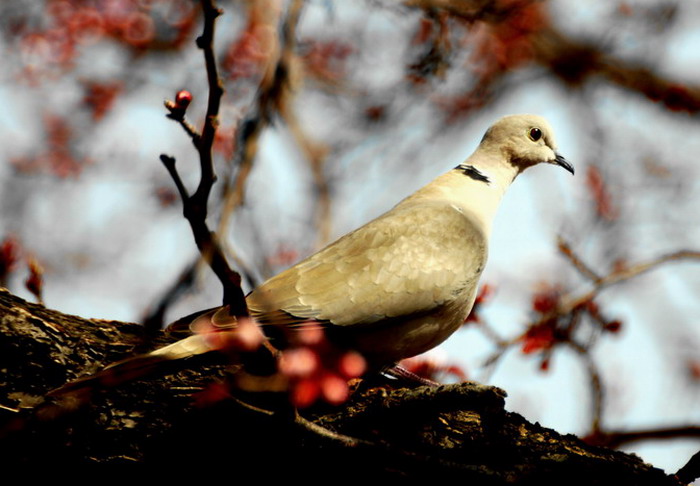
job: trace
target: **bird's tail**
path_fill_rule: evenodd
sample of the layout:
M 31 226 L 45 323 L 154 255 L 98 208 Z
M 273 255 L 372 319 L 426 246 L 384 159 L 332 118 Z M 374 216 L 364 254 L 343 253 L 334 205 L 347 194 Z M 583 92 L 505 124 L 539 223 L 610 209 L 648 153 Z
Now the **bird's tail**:
M 95 374 L 72 381 L 50 392 L 48 396 L 55 396 L 97 388 L 114 387 L 132 380 L 144 377 L 165 368 L 170 363 L 215 351 L 233 355 L 252 352 L 263 346 L 273 351 L 256 321 L 249 317 L 237 317 L 230 314 L 228 307 L 225 306 L 196 313 L 181 320 L 192 335 L 146 354 L 135 356 L 112 364 Z
M 171 362 L 207 353 L 220 348 L 222 335 L 215 338 L 211 335 L 205 334 L 196 334 L 149 353 L 132 357 L 113 363 L 95 374 L 69 382 L 62 386 L 49 392 L 48 396 L 56 396 L 96 388 L 111 388 L 130 381 L 148 376 L 161 369 Z

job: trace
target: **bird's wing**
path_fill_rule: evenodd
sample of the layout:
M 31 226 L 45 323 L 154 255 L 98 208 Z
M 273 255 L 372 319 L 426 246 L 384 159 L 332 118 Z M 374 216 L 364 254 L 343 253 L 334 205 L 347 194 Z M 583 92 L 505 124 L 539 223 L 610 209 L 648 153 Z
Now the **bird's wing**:
M 324 321 L 341 326 L 361 326 L 389 318 L 406 317 L 434 310 L 441 305 L 472 293 L 486 260 L 486 237 L 469 217 L 447 202 L 433 201 L 401 205 L 342 238 L 305 260 L 265 282 L 247 297 L 248 306 L 253 316 L 264 324 L 295 326 L 309 320 Z

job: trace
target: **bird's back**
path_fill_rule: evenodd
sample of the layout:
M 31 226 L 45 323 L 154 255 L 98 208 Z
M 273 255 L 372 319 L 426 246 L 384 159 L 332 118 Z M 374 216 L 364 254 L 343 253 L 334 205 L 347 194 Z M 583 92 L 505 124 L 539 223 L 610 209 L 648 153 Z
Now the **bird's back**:
M 443 341 L 461 324 L 471 308 L 480 274 L 486 261 L 487 245 L 485 234 L 471 218 L 446 201 L 438 200 L 403 204 L 343 237 L 319 252 L 269 280 L 249 294 L 247 302 L 252 315 L 263 324 L 296 327 L 312 320 L 327 324 L 339 336 L 347 335 L 349 344 L 367 355 L 389 353 L 394 360 L 420 353 Z

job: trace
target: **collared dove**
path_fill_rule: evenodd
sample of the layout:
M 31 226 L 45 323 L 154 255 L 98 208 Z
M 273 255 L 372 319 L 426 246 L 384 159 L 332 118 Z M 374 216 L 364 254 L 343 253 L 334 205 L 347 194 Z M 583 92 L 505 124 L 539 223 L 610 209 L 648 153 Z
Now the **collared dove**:
M 424 352 L 443 342 L 463 324 L 473 306 L 480 276 L 486 263 L 492 221 L 502 197 L 517 175 L 527 168 L 542 162 L 561 166 L 573 174 L 575 170 L 556 150 L 552 129 L 544 118 L 533 115 L 512 115 L 500 119 L 487 130 L 475 152 L 465 161 L 409 196 L 387 212 L 260 285 L 246 297 L 251 316 L 266 329 L 297 329 L 313 322 L 325 327 L 332 340 L 360 352 L 375 370 Z M 205 334 L 196 334 L 143 356 L 160 360 L 178 359 L 212 351 L 212 340 Z M 220 323 L 235 322 L 225 307 L 210 311 L 207 316 Z

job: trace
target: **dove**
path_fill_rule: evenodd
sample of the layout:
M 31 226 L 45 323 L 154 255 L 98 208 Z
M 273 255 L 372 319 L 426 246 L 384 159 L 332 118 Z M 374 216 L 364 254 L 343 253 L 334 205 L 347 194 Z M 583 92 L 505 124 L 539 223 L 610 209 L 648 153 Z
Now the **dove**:
M 391 366 L 400 360 L 421 354 L 440 344 L 463 325 L 474 303 L 481 275 L 487 262 L 488 244 L 494 217 L 504 194 L 516 177 L 527 168 L 542 163 L 557 165 L 574 174 L 573 166 L 557 152 L 552 128 L 543 117 L 528 114 L 504 116 L 489 127 L 475 151 L 463 162 L 402 200 L 392 209 L 261 284 L 247 295 L 246 302 L 251 316 L 269 336 L 279 335 L 275 331 L 284 330 L 287 335 L 311 325 L 322 326 L 332 341 L 360 353 L 372 369 Z M 144 366 L 154 360 L 175 360 L 213 351 L 218 347 L 208 334 L 196 334 L 144 355 Z M 236 317 L 229 315 L 227 306 L 203 312 L 197 319 L 209 319 L 219 327 L 236 329 Z M 126 361 L 138 367 L 138 357 Z

